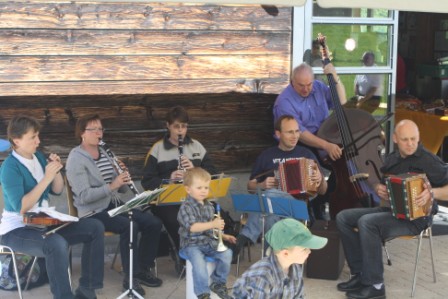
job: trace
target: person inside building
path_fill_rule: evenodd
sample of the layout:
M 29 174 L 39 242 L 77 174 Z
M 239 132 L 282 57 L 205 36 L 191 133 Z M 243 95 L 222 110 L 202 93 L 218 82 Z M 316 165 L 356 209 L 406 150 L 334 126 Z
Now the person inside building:
M 384 90 L 384 76 L 381 74 L 367 74 L 360 74 L 356 75 L 354 83 L 355 88 L 354 89 L 355 97 L 354 97 L 352 105 L 357 108 L 365 110 L 371 113 L 376 110 L 379 106 L 381 101 Z M 361 61 L 366 68 L 375 66 L 375 55 L 372 51 L 368 51 L 363 54 Z

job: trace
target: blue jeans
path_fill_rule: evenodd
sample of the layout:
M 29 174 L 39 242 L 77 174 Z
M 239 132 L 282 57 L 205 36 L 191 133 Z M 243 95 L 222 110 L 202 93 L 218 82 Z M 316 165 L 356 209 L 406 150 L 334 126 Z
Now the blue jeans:
M 392 214 L 390 208 L 382 207 L 375 207 L 373 208 L 356 208 L 343 210 L 337 214 L 336 219 L 337 226 L 339 230 L 345 254 L 351 273 L 354 274 L 361 273 L 362 277 L 362 283 L 365 285 L 372 285 L 384 282 L 383 275 L 382 241 L 405 235 L 416 235 L 420 233 L 419 229 L 410 221 L 396 219 Z M 358 232 L 353 229 L 358 227 Z
M 146 270 L 150 267 L 154 267 L 154 261 L 157 255 L 162 225 L 161 220 L 148 211 L 143 213 L 141 210 L 133 209 L 133 274 L 137 274 L 142 270 Z M 129 272 L 130 257 L 129 254 L 130 230 L 130 221 L 127 213 L 121 214 L 114 217 L 110 217 L 106 210 L 91 216 L 103 222 L 106 231 L 109 231 L 120 235 L 120 243 L 121 259 L 124 273 L 128 276 Z M 136 246 L 138 238 L 138 232 L 141 232 L 141 236 L 139 246 Z
M 69 261 L 69 246 L 76 244 L 83 243 L 81 262 L 81 276 L 79 280 L 79 285 L 92 290 L 103 288 L 104 264 L 104 226 L 98 220 L 89 218 L 84 218 L 65 227 L 50 235 L 45 238 L 42 237 L 42 231 L 34 228 L 28 227 L 18 228 L 2 236 L 2 244 L 26 254 L 45 258 L 46 265 L 51 291 L 54 299 L 70 299 L 74 297 L 71 290 L 68 273 Z
M 216 251 L 216 249 L 207 244 L 207 245 L 188 246 L 182 249 L 183 253 L 192 264 L 193 281 L 194 285 L 194 291 L 197 296 L 206 293 L 210 293 L 210 289 L 208 284 L 209 276 L 207 268 L 207 264 L 205 258 L 206 256 L 215 259 L 216 263 L 215 269 L 210 276 L 213 283 L 226 284 L 228 275 L 231 267 L 232 251 L 229 249 L 225 251 L 221 252 Z
M 262 222 L 262 218 L 261 213 L 248 213 L 248 218 L 246 223 L 241 230 L 240 234 L 241 234 L 248 238 L 255 244 L 262 231 L 263 227 Z M 278 221 L 285 217 L 283 217 L 272 214 L 265 216 L 265 233 Z M 265 196 L 288 198 L 296 200 L 289 194 L 276 189 L 270 189 L 265 191 Z

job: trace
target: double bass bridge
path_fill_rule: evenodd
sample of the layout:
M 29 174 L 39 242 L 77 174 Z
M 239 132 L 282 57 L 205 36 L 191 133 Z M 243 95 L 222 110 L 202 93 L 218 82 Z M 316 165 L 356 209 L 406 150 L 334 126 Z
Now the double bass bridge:
M 349 177 L 350 182 L 354 183 L 361 180 L 367 180 L 369 178 L 369 174 L 367 173 L 359 173 L 355 174 Z

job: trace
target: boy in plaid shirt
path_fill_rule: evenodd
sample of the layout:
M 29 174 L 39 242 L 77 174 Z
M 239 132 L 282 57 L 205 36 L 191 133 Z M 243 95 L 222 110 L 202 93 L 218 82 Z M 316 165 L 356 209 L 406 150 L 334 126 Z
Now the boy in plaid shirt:
M 209 299 L 211 290 L 221 298 L 226 299 L 232 298 L 227 294 L 227 289 L 226 284 L 228 275 L 230 271 L 232 256 L 232 251 L 228 249 L 222 252 L 217 252 L 218 241 L 213 235 L 213 229 L 224 230 L 224 220 L 217 218 L 214 219 L 214 207 L 207 199 L 209 192 L 209 186 L 211 179 L 210 174 L 202 168 L 196 167 L 187 171 L 184 177 L 184 185 L 188 195 L 186 199 L 181 206 L 177 218 L 180 225 L 179 231 L 180 239 L 180 246 L 183 253 L 191 263 L 193 268 L 193 273 L 194 291 L 198 299 Z M 212 257 L 216 262 L 216 267 L 211 276 L 212 284 L 208 287 L 208 281 L 209 277 L 205 257 Z M 237 242 L 234 236 L 223 234 L 222 239 L 233 243 Z

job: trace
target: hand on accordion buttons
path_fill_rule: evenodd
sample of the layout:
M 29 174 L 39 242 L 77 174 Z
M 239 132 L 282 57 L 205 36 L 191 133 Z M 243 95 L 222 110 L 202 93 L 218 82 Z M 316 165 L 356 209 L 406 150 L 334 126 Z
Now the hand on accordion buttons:
M 387 190 L 386 185 L 381 184 L 377 184 L 375 188 L 375 190 L 379 197 L 384 200 L 389 200 L 389 198 Z
M 277 188 L 278 184 L 278 181 L 274 178 L 276 177 L 267 177 L 263 183 L 261 185 L 263 189 L 268 189 Z
M 425 183 L 424 186 L 424 190 L 415 198 L 415 202 L 420 208 L 420 206 L 424 206 L 427 202 L 427 201 L 431 199 L 431 192 L 427 185 Z

